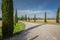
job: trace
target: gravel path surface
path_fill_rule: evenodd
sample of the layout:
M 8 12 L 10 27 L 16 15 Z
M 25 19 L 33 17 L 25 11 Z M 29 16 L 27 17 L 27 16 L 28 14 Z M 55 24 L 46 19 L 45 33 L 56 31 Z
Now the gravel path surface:
M 22 33 L 11 38 L 10 40 L 60 40 L 60 25 L 56 24 L 58 25 L 50 24 L 39 24 L 27 22 L 23 22 L 26 26 L 25 32 L 24 30 Z

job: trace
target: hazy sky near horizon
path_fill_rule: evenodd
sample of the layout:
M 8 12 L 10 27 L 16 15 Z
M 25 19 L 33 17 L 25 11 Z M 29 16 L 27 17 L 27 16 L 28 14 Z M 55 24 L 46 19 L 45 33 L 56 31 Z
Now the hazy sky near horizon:
M 17 8 L 18 12 L 18 17 L 19 17 L 26 14 L 31 17 L 35 16 L 34 15 L 35 13 L 37 17 L 43 18 L 44 17 L 44 13 L 46 10 L 47 16 L 47 17 L 51 18 L 56 16 L 56 14 L 57 10 L 60 5 L 60 0 L 13 0 L 14 4 L 14 12 Z M 1 10 L 0 12 L 0 18 L 1 16 Z M 1 0 L 0 1 L 1 3 Z

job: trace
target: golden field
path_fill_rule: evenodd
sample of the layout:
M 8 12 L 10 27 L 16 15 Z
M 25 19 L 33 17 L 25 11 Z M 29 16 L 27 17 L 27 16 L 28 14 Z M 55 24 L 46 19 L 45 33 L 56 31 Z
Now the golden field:
M 47 23 L 55 24 L 56 22 L 56 20 L 47 20 Z M 36 20 L 36 23 L 44 23 L 44 20 Z M 30 20 L 30 22 L 34 22 L 34 20 Z M 59 19 L 59 21 L 60 21 L 60 20 Z
M 47 20 L 47 23 L 55 24 L 56 22 L 56 20 Z M 44 23 L 44 20 L 36 20 L 36 23 Z M 2 25 L 2 21 L 0 19 L 0 28 Z M 30 22 L 34 22 L 34 20 L 30 20 Z M 29 22 L 28 20 L 27 22 Z M 59 19 L 59 21 L 60 21 L 60 20 Z

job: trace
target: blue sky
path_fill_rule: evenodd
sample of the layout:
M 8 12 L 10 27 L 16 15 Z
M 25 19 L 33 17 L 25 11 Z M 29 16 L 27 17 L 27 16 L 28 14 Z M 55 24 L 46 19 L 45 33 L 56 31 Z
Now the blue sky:
M 35 13 L 37 17 L 43 18 L 44 17 L 44 13 L 46 10 L 47 16 L 47 17 L 51 18 L 56 16 L 56 12 L 58 8 L 60 5 L 60 0 L 13 0 L 14 4 L 14 11 L 15 11 L 17 7 L 18 13 L 18 17 L 19 17 L 26 14 L 31 17 L 35 16 L 34 15 Z M 0 13 L 0 18 L 1 16 L 1 11 Z M 1 3 L 1 0 L 0 1 Z

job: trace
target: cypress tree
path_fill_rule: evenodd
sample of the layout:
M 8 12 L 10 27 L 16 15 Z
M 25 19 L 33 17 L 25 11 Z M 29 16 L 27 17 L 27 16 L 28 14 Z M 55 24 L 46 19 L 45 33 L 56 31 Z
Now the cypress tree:
M 27 21 L 27 14 L 25 14 L 25 21 Z
M 1 2 L 0 4 L 0 10 L 1 8 Z
M 28 15 L 28 20 L 30 23 L 30 17 Z
M 60 6 L 59 8 L 59 21 L 60 19 Z
M 34 14 L 34 22 L 36 22 L 36 14 Z
M 23 21 L 24 20 L 24 16 L 21 16 L 21 20 Z
M 56 16 L 56 23 L 59 23 L 59 16 L 60 8 L 58 8 Z
M 17 11 L 17 10 L 16 8 L 15 19 L 15 24 L 18 23 Z
M 47 22 L 46 13 L 45 11 L 44 18 L 44 22 L 46 23 Z
M 12 24 L 14 24 L 13 19 L 13 0 L 2 0 L 2 34 L 3 38 L 8 38 L 12 36 L 13 34 L 14 25 Z

